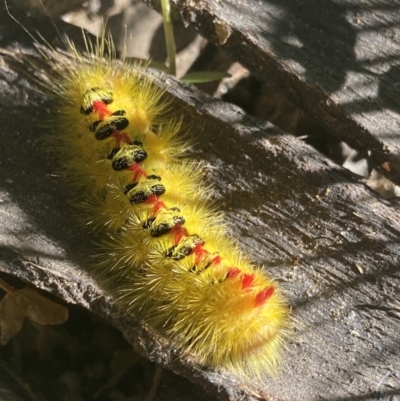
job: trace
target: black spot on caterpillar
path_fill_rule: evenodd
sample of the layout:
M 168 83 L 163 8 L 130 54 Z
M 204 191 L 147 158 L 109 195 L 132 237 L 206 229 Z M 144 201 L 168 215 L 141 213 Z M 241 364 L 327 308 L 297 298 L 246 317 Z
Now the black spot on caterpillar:
M 91 114 L 93 110 L 93 102 L 96 101 L 102 102 L 107 105 L 113 101 L 113 97 L 112 92 L 107 91 L 100 88 L 90 88 L 83 94 L 82 105 L 80 108 L 81 113 L 87 115 Z
M 111 160 L 112 165 L 113 169 L 117 171 L 126 169 L 135 163 L 139 163 L 143 161 L 148 157 L 147 152 L 143 149 L 142 144 L 138 145 L 141 142 L 136 141 L 136 143 L 130 144 L 122 144 L 121 148 L 115 148 L 110 151 L 107 156 L 107 159 Z
M 129 120 L 125 117 L 121 117 L 126 113 L 122 110 L 118 110 L 118 111 L 112 114 L 107 120 L 101 120 L 93 122 L 90 127 L 90 131 L 94 132 L 96 139 L 102 140 L 107 138 L 111 135 L 117 131 L 121 131 L 125 129 L 129 124 Z

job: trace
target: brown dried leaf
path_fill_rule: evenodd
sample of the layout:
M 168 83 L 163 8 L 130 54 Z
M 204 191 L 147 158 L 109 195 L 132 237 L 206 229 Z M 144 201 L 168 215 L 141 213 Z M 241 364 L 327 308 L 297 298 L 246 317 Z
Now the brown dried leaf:
M 54 302 L 38 293 L 36 289 L 30 287 L 26 287 L 14 293 L 15 302 L 20 306 L 26 317 L 34 322 L 45 325 L 60 324 L 64 323 L 68 318 L 69 313 L 67 308 Z
M 13 295 L 8 293 L 4 296 L 0 302 L 0 328 L 1 332 L 0 337 L 0 345 L 6 345 L 12 337 L 19 333 L 22 327 L 25 316 L 23 311 L 21 309 L 17 304 Z

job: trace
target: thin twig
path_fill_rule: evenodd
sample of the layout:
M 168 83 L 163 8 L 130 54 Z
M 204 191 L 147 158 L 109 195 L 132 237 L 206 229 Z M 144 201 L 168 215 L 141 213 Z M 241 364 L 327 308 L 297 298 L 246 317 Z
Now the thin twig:
M 173 32 L 173 26 L 171 20 L 171 15 L 170 0 L 161 0 L 161 4 L 163 19 L 164 30 L 167 50 L 169 65 L 169 73 L 174 76 L 176 75 L 176 57 L 175 44 Z
M 158 388 L 162 374 L 163 370 L 164 369 L 160 366 L 158 364 L 154 373 L 153 381 L 152 386 L 149 392 L 144 401 L 152 401 Z

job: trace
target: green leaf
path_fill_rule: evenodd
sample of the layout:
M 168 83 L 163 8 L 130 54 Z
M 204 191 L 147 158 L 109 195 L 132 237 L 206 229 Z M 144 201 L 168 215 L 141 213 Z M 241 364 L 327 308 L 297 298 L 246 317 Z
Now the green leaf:
M 220 72 L 204 71 L 202 72 L 197 72 L 189 73 L 183 76 L 180 80 L 187 83 L 205 83 L 209 82 L 218 81 L 224 78 L 230 77 L 231 75 L 229 73 L 225 72 Z

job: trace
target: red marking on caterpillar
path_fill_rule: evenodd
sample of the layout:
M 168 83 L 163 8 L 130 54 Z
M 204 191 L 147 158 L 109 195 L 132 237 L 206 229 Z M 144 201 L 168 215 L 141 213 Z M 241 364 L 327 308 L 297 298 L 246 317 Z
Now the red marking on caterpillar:
M 275 290 L 272 286 L 265 289 L 257 294 L 255 300 L 255 306 L 257 307 L 263 304 L 273 295 Z
M 243 290 L 250 290 L 252 287 L 254 280 L 254 274 L 245 274 L 241 277 L 242 289 Z
M 161 209 L 167 209 L 167 207 L 163 201 L 159 199 L 156 195 L 151 195 L 146 202 L 153 205 L 153 213 L 154 217 Z
M 241 272 L 240 269 L 236 268 L 230 268 L 228 269 L 228 273 L 227 277 L 230 278 L 234 278 L 238 276 Z
M 173 245 L 175 246 L 179 244 L 183 238 L 188 237 L 189 235 L 188 231 L 183 227 L 179 224 L 177 224 L 171 229 L 171 233 L 174 234 Z
M 148 175 L 144 169 L 137 163 L 133 163 L 128 169 L 132 171 L 133 172 L 133 176 L 132 181 L 135 182 L 136 182 L 142 177 L 146 178 Z M 148 201 L 149 203 L 153 203 L 152 202 L 154 198 L 152 198 L 157 196 L 153 195 L 152 194 L 151 199 L 151 201 L 149 197 Z
M 218 264 L 221 262 L 221 258 L 219 255 L 215 256 L 211 255 L 210 252 L 205 249 L 204 248 L 202 244 L 197 244 L 193 251 L 196 256 L 195 263 L 196 264 L 198 264 L 206 259 L 211 257 L 209 264 Z
M 112 113 L 108 107 L 107 104 L 102 101 L 94 101 L 92 104 L 93 111 L 97 113 L 99 118 L 102 120 L 111 115 Z
M 117 147 L 120 147 L 122 142 L 129 144 L 130 139 L 128 135 L 124 132 L 119 131 L 115 131 L 112 135 L 115 139 L 115 143 Z

